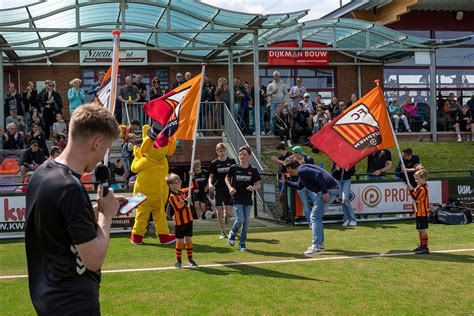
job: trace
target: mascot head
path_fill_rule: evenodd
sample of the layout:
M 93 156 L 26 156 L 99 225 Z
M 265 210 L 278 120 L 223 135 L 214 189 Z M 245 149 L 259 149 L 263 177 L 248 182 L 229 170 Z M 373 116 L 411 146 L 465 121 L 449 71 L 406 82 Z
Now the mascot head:
M 143 156 L 154 159 L 161 159 L 166 156 L 170 156 L 174 154 L 176 147 L 174 139 L 165 136 L 163 137 L 159 136 L 159 134 L 163 128 L 158 122 L 154 122 L 152 126 L 146 125 L 142 126 L 142 137 L 143 141 L 140 147 L 140 151 Z

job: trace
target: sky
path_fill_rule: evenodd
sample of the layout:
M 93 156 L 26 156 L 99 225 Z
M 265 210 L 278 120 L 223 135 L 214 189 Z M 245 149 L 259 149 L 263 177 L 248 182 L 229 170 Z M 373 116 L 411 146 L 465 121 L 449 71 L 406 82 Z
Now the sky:
M 306 9 L 310 9 L 309 14 L 299 21 L 305 21 L 319 18 L 338 8 L 340 4 L 340 0 L 203 0 L 201 1 L 214 6 L 231 10 L 243 12 L 263 14 L 276 13 L 283 13 L 297 11 Z M 5 9 L 23 6 L 38 2 L 38 0 L 0 0 L 0 10 Z M 343 5 L 351 1 L 349 0 L 342 0 Z

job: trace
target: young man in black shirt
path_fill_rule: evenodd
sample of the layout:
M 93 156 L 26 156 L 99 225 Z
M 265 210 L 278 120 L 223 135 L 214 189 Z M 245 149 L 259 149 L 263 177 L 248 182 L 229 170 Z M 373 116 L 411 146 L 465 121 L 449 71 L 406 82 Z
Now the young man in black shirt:
M 420 159 L 418 155 L 414 154 L 411 148 L 405 148 L 402 152 L 403 161 L 407 172 L 409 183 L 414 187 L 418 186 L 415 181 L 414 175 L 416 171 L 416 167 L 420 165 Z M 395 170 L 395 175 L 406 183 L 407 181 L 404 173 L 402 167 L 400 160 Z
M 391 152 L 388 150 L 381 150 L 369 155 L 368 158 L 367 171 L 366 180 L 383 180 L 386 176 L 385 172 L 387 172 L 391 169 L 392 165 L 392 161 Z
M 233 206 L 229 192 L 225 183 L 225 178 L 230 167 L 236 163 L 235 159 L 228 158 L 226 154 L 226 146 L 223 142 L 216 145 L 216 150 L 218 158 L 213 160 L 210 165 L 209 178 L 209 191 L 211 194 L 215 192 L 216 208 L 218 220 L 221 232 L 219 239 L 226 239 L 225 222 L 229 220 L 232 216 L 232 206 Z M 225 220 L 224 222 L 223 203 L 225 206 Z
M 242 225 L 242 232 L 239 241 L 239 247 L 241 251 L 247 251 L 245 242 L 247 237 L 247 232 L 250 215 L 251 207 L 253 203 L 253 192 L 259 189 L 261 184 L 261 178 L 257 169 L 251 166 L 249 163 L 251 152 L 250 147 L 244 146 L 239 149 L 239 158 L 240 164 L 236 164 L 230 167 L 225 180 L 226 185 L 232 197 L 232 201 L 235 207 L 237 217 L 230 232 L 228 242 L 232 247 L 235 243 L 235 238 Z
M 70 121 L 69 140 L 66 148 L 60 156 L 41 165 L 32 177 L 26 193 L 26 226 L 25 239 L 30 295 L 36 311 L 39 315 L 100 315 L 99 298 L 100 269 L 103 264 L 108 247 L 111 222 L 119 207 L 119 202 L 124 203 L 127 199 L 115 197 L 112 190 L 105 195 L 101 184 L 98 191 L 98 205 L 93 207 L 87 193 L 79 179 L 82 173 L 91 172 L 120 133 L 120 129 L 113 115 L 104 108 L 89 104 L 76 108 Z
M 46 158 L 42 150 L 39 149 L 38 141 L 33 140 L 30 142 L 30 146 L 27 150 L 23 151 L 20 157 L 20 164 L 21 181 L 23 182 L 26 176 L 27 172 L 31 171 L 35 171 L 46 159 Z

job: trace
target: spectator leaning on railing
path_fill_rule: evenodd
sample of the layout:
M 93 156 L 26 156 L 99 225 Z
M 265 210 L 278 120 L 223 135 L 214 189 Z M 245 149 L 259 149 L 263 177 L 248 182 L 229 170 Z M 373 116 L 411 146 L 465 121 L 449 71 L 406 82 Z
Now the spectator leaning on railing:
M 119 97 L 120 102 L 125 103 L 128 105 L 133 103 L 135 102 L 139 102 L 140 98 L 140 94 L 139 90 L 136 86 L 132 85 L 132 78 L 128 75 L 125 79 L 126 85 L 122 86 L 119 91 Z

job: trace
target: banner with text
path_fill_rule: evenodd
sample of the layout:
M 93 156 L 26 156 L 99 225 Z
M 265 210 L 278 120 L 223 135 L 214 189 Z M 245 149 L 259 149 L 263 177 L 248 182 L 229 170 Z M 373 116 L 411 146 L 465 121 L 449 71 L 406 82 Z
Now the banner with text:
M 80 50 L 80 65 L 103 65 L 110 66 L 112 62 L 112 49 L 108 50 L 89 50 Z M 126 65 L 147 65 L 147 50 L 119 50 L 119 63 L 121 66 Z
M 295 66 L 302 65 L 327 65 L 329 62 L 329 51 L 325 50 L 318 50 L 317 48 L 325 47 L 327 46 L 317 43 L 307 42 L 303 42 L 303 48 L 315 48 L 310 50 L 283 50 L 277 49 L 273 50 L 271 49 L 267 51 L 267 60 L 269 65 L 291 65 Z M 298 47 L 298 42 L 283 42 L 271 45 L 270 48 L 286 48 L 284 47 L 293 48 Z

